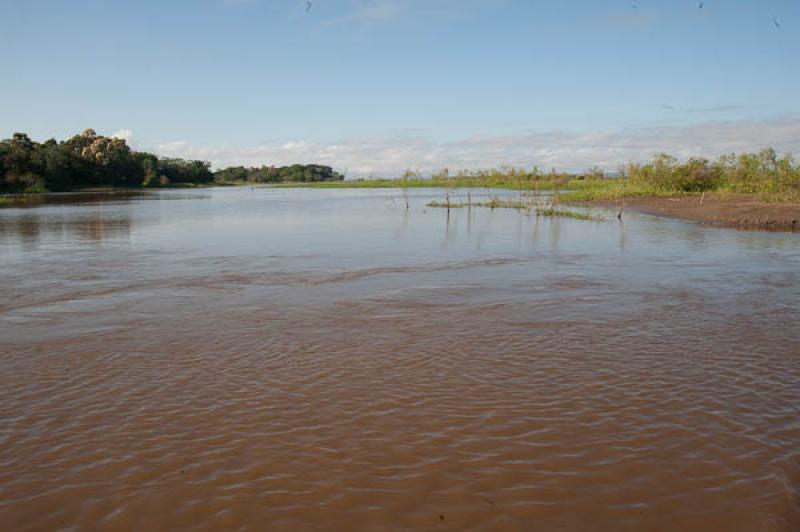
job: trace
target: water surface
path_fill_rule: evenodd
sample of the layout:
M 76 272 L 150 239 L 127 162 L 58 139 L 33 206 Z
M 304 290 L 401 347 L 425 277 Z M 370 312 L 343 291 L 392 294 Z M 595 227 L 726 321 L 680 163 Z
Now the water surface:
M 4 530 L 103 529 L 385 529 L 798 530 L 800 517 L 800 235 L 727 230 L 635 214 L 603 223 L 530 216 L 509 210 L 444 210 L 424 207 L 430 199 L 443 199 L 443 191 L 412 189 L 409 211 L 399 190 L 233 189 L 58 197 L 38 206 L 0 209 L 0 526 Z

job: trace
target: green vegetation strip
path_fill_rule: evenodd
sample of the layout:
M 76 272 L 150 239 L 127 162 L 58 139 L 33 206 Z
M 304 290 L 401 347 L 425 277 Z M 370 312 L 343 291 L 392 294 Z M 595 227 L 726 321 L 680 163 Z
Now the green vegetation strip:
M 284 188 L 320 188 L 324 189 L 333 188 L 355 189 L 360 188 L 372 189 L 393 188 L 484 188 L 516 190 L 520 188 L 526 190 L 552 190 L 560 188 L 564 183 L 553 180 L 541 180 L 533 182 L 526 182 L 520 183 L 510 178 L 506 179 L 488 179 L 451 177 L 447 179 L 435 178 L 420 178 L 411 180 L 395 179 L 360 179 L 332 182 L 290 183 L 275 185 Z
M 585 213 L 573 212 L 575 211 L 559 210 L 550 208 L 548 209 L 537 209 L 536 213 L 538 216 L 553 217 L 560 217 L 591 221 L 605 221 L 604 218 Z
M 510 199 L 494 198 L 488 201 L 470 202 L 447 202 L 433 201 L 428 203 L 427 206 L 433 208 L 456 209 L 470 208 L 474 207 L 479 208 L 488 208 L 493 209 L 497 208 L 514 209 L 529 212 L 534 210 L 534 203 Z M 551 217 L 560 217 L 591 221 L 604 221 L 604 218 L 586 213 L 582 213 L 568 210 L 561 210 L 550 207 L 551 208 L 536 208 L 535 212 L 537 216 Z
M 466 203 L 460 202 L 456 203 L 452 202 L 445 202 L 433 201 L 427 204 L 428 207 L 437 208 L 449 208 L 453 209 L 458 208 L 476 207 L 491 208 L 491 209 L 500 208 L 512 209 L 530 211 L 533 207 L 533 203 L 507 199 L 494 198 L 487 201 L 467 202 Z

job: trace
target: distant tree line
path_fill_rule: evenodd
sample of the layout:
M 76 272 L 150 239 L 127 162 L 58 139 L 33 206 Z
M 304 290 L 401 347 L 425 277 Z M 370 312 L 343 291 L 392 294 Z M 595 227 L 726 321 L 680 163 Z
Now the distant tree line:
M 214 179 L 208 162 L 161 158 L 149 153 L 132 151 L 123 139 L 101 136 L 91 129 L 87 130 L 65 141 L 48 140 L 43 143 L 33 141 L 25 133 L 15 133 L 12 138 L 0 141 L 0 190 L 8 192 L 25 192 L 60 191 L 91 187 L 124 187 L 161 186 L 184 183 L 208 183 Z
M 230 167 L 215 173 L 215 180 L 222 182 L 239 182 L 243 181 L 257 183 L 302 182 L 329 181 L 340 181 L 344 179 L 343 175 L 336 172 L 329 166 L 313 164 L 305 165 L 296 164 L 289 166 L 267 166 L 247 168 L 243 167 Z
M 209 162 L 174 158 L 162 158 L 150 153 L 131 150 L 124 139 L 101 136 L 91 129 L 64 141 L 48 140 L 42 143 L 31 140 L 25 133 L 15 133 L 11 138 L 0 141 L 0 192 L 29 192 L 62 191 L 95 187 L 154 187 L 187 184 L 209 184 L 216 180 L 262 182 L 339 180 L 344 178 L 329 167 L 317 165 L 295 165 L 287 167 L 232 168 L 213 173 Z

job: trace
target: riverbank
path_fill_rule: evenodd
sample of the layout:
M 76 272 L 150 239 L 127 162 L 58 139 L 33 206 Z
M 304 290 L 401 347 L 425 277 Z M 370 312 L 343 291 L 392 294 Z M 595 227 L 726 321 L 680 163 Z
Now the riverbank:
M 732 194 L 705 194 L 707 195 L 634 197 L 615 200 L 599 200 L 574 203 L 581 206 L 602 207 L 635 211 L 647 214 L 676 218 L 721 226 L 748 229 L 791 231 L 800 231 L 800 203 L 768 202 L 754 195 Z

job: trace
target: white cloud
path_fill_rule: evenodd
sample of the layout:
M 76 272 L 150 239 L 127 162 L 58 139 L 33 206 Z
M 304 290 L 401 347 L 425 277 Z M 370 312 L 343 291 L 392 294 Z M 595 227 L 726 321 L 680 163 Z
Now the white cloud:
M 224 7 L 233 7 L 247 5 L 252 5 L 256 3 L 256 0 L 221 0 L 220 4 Z
M 186 142 L 175 142 L 159 145 L 156 151 L 165 156 L 210 160 L 216 168 L 235 165 L 256 166 L 264 164 L 284 165 L 296 163 L 317 163 L 330 165 L 352 177 L 370 175 L 395 177 L 410 167 L 428 173 L 446 167 L 453 169 L 498 167 L 504 165 L 527 167 L 536 165 L 544 169 L 556 168 L 571 171 L 583 170 L 595 165 L 611 171 L 628 162 L 646 160 L 659 153 L 666 152 L 681 158 L 700 156 L 713 158 L 728 152 L 754 151 L 766 147 L 773 147 L 780 152 L 800 153 L 800 115 L 769 120 L 717 121 L 681 126 L 660 126 L 580 133 L 560 131 L 537 132 L 503 135 L 476 135 L 453 141 L 439 142 L 426 136 L 408 135 L 348 139 L 333 143 L 319 143 L 296 140 L 246 147 L 234 147 L 229 145 L 196 146 Z
M 125 140 L 127 141 L 133 138 L 134 135 L 132 130 L 128 129 L 120 129 L 111 135 L 111 138 L 115 138 Z
M 333 18 L 328 22 L 368 26 L 381 23 L 391 23 L 403 18 L 415 20 L 434 18 L 441 21 L 453 21 L 460 20 L 472 13 L 480 6 L 490 6 L 497 7 L 509 1 L 507 0 L 350 0 L 350 5 L 345 14 Z
M 392 19 L 399 15 L 403 7 L 401 3 L 395 0 L 361 0 L 351 13 L 345 16 L 344 19 L 356 22 L 373 22 Z
M 182 141 L 177 141 L 175 142 L 165 143 L 158 146 L 158 150 L 160 154 L 167 155 L 179 153 L 193 150 L 192 146 L 188 142 Z
M 115 138 L 123 140 L 131 147 L 136 147 L 136 142 L 134 132 L 130 129 L 120 129 L 112 134 L 110 138 Z

